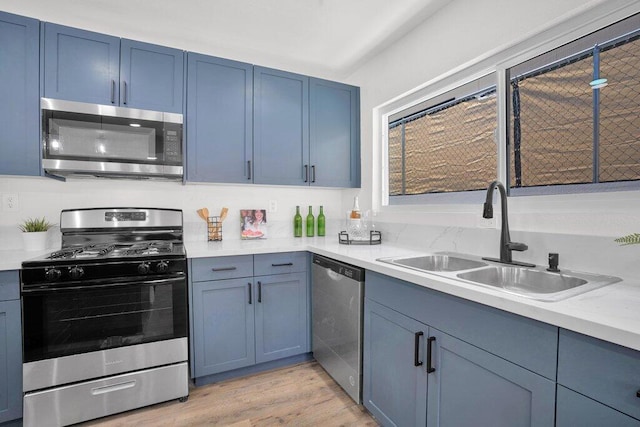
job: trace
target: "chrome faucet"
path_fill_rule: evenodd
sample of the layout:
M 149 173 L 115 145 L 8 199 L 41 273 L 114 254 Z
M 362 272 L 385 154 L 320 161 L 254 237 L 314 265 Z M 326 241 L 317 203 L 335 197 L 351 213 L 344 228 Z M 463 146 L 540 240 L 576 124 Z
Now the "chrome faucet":
M 494 181 L 487 187 L 487 193 L 483 211 L 483 218 L 493 218 L 493 190 L 497 187 L 501 197 L 501 227 L 500 250 L 500 259 L 483 257 L 484 260 L 493 261 L 508 264 L 530 267 L 534 267 L 534 264 L 515 261 L 512 260 L 512 251 L 524 251 L 529 248 L 525 243 L 511 242 L 508 223 L 508 218 L 507 199 L 505 187 L 498 181 Z

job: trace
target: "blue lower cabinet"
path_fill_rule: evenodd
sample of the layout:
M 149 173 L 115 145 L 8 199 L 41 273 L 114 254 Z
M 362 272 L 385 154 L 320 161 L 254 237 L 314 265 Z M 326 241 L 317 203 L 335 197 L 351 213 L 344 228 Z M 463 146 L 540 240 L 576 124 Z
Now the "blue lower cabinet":
M 562 386 L 558 384 L 557 395 L 557 411 L 556 415 L 557 419 L 556 427 L 572 427 L 576 426 L 585 427 L 600 427 L 605 426 L 628 427 L 640 427 L 640 420 L 628 416 L 612 408 Z
M 427 425 L 432 426 L 488 426 L 497 427 L 538 426 L 554 426 L 555 390 L 555 383 L 541 376 L 465 342 L 431 328 L 430 337 L 432 350 L 431 365 L 432 372 L 428 375 L 428 388 Z
M 193 316 L 194 372 L 196 378 L 255 364 L 254 327 L 254 303 L 252 294 L 253 278 L 233 279 L 193 283 L 192 305 Z
M 22 345 L 21 322 L 21 306 L 19 296 L 19 280 L 17 271 L 0 271 L 0 423 L 16 420 L 22 417 Z
M 363 404 L 383 426 L 426 426 L 427 404 L 427 375 L 425 361 L 425 342 L 430 331 L 426 325 L 368 299 L 365 299 L 364 324 L 363 377 Z
M 307 311 L 307 294 L 306 273 L 293 273 L 289 274 L 256 277 L 254 280 L 256 288 L 255 320 L 256 332 L 256 362 L 260 363 L 278 359 L 306 352 L 308 336 L 307 331 L 308 318 Z
M 264 362 L 287 363 L 282 360 L 294 356 L 303 357 L 309 350 L 309 294 L 306 267 L 301 272 L 253 276 L 253 255 L 191 259 L 190 268 L 191 286 L 192 378 L 201 379 L 205 383 L 257 371 L 271 365 Z M 285 263 L 295 265 L 294 261 L 298 259 L 298 253 L 293 252 L 288 255 L 256 255 L 262 261 L 275 265 L 281 264 L 284 256 Z M 227 277 L 236 276 L 217 280 L 209 280 L 214 277 Z

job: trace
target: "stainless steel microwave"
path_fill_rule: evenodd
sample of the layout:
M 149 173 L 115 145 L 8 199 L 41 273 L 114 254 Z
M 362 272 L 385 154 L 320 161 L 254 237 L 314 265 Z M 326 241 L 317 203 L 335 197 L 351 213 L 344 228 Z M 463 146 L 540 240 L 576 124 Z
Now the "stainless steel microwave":
M 42 120 L 42 165 L 46 174 L 56 176 L 81 175 L 134 178 L 158 178 L 181 179 L 183 175 L 183 116 L 179 114 L 84 103 L 46 98 L 41 98 Z

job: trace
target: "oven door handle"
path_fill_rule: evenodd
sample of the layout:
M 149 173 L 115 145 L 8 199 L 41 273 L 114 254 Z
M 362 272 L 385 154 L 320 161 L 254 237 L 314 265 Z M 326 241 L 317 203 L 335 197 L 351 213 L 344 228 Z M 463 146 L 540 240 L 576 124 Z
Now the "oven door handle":
M 151 280 L 145 280 L 117 282 L 103 283 L 99 284 L 95 283 L 91 283 L 79 284 L 75 283 L 72 285 L 66 286 L 58 284 L 36 285 L 28 285 L 26 288 L 23 284 L 22 290 L 22 294 L 39 294 L 48 293 L 52 291 L 77 290 L 105 289 L 126 286 L 145 286 L 168 285 L 177 282 L 183 282 L 187 279 L 184 275 L 179 277 L 167 278 Z

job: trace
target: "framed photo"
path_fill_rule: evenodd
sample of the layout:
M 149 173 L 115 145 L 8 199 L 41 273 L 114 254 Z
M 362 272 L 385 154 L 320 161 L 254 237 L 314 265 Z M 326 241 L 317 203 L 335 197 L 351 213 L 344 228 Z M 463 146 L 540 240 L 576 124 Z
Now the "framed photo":
M 240 209 L 241 229 L 241 239 L 249 240 L 250 239 L 267 239 L 267 213 L 266 209 Z

